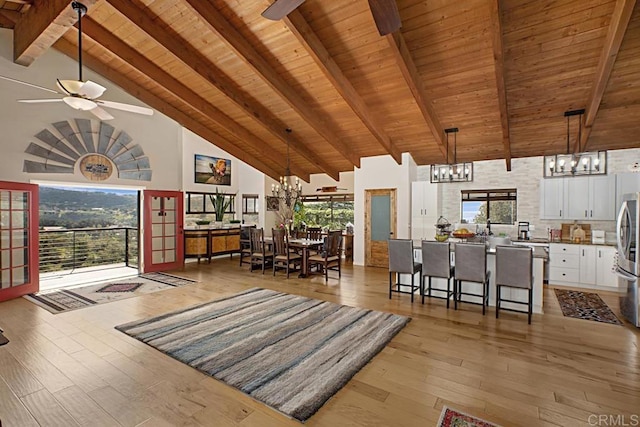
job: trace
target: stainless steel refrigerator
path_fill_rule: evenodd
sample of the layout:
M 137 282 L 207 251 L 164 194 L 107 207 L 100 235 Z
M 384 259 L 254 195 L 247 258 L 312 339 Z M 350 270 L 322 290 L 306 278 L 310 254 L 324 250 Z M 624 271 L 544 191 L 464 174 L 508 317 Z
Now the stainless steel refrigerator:
M 618 276 L 618 281 L 620 296 L 620 306 L 623 316 L 637 327 L 640 327 L 639 309 L 640 303 L 638 288 L 638 281 L 640 274 L 640 268 L 637 258 L 637 248 L 639 239 L 640 223 L 640 193 L 631 193 L 623 195 L 623 200 L 618 214 L 617 223 L 617 240 L 618 252 L 616 272 Z

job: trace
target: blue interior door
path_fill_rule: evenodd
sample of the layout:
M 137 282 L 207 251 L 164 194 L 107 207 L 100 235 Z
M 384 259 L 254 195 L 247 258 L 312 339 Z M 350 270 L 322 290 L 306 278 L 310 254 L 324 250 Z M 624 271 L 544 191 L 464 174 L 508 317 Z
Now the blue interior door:
M 365 265 L 376 267 L 388 268 L 388 239 L 396 237 L 396 189 L 380 189 L 378 190 L 366 190 L 365 205 Z

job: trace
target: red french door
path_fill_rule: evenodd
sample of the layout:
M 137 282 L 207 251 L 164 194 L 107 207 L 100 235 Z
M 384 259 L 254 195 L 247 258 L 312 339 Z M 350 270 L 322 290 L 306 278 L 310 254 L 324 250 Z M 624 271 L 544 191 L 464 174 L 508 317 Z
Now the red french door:
M 39 221 L 38 208 L 38 185 L 0 181 L 0 302 L 39 291 L 39 280 L 38 265 L 39 261 L 38 244 L 39 235 L 38 230 Z
M 183 223 L 184 212 L 183 207 L 183 193 L 176 191 L 165 191 L 143 190 L 143 272 L 156 272 L 182 268 L 184 264 Z

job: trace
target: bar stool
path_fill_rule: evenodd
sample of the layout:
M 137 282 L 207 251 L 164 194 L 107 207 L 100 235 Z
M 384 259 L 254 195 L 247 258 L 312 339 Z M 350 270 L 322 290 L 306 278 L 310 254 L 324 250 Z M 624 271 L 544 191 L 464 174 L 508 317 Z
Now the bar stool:
M 420 289 L 420 286 L 414 284 L 415 273 L 421 273 L 422 269 L 422 264 L 414 261 L 413 256 L 413 241 L 409 239 L 389 239 L 388 243 L 389 261 L 389 300 L 392 296 L 392 292 L 401 293 L 411 293 L 411 302 L 413 302 L 415 291 Z M 401 284 L 399 278 L 399 274 L 409 274 L 411 277 L 411 284 Z M 402 286 L 409 286 L 411 291 L 402 290 Z M 396 276 L 396 284 L 392 281 L 394 272 Z
M 428 296 L 436 298 L 446 299 L 447 309 L 450 305 L 450 297 L 454 295 L 451 285 L 451 280 L 454 274 L 454 268 L 451 264 L 450 259 L 450 246 L 448 242 L 443 242 L 421 241 L 422 261 L 422 269 L 421 286 L 422 304 L 424 304 L 425 294 L 425 277 L 428 277 Z M 447 279 L 447 288 L 446 289 L 432 287 L 432 277 Z M 446 293 L 446 297 L 432 295 L 432 290 Z
M 496 286 L 497 290 L 496 301 L 496 318 L 499 318 L 500 302 L 506 302 L 516 304 L 527 305 L 527 311 L 504 308 L 502 310 L 524 313 L 528 313 L 528 323 L 531 324 L 533 303 L 533 252 L 532 248 L 515 246 L 496 246 Z M 501 298 L 501 287 L 507 287 L 528 290 L 528 301 L 518 301 L 511 299 L 505 299 Z
M 487 268 L 486 248 L 484 244 L 462 243 L 455 243 L 455 253 L 454 294 L 454 306 L 456 310 L 458 301 L 462 302 L 461 296 L 464 295 L 482 298 L 482 312 L 484 316 L 488 305 L 490 273 Z M 482 294 L 466 292 L 462 292 L 462 281 L 467 282 L 474 282 L 482 285 Z

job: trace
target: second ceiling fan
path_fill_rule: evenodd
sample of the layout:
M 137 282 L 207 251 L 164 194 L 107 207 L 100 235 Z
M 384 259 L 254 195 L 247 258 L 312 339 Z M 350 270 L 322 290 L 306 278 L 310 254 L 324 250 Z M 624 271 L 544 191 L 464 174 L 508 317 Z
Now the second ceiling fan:
M 397 5 L 395 0 L 368 0 L 369 6 L 371 11 L 379 33 L 382 36 L 395 32 L 401 27 L 401 21 Z M 263 17 L 272 20 L 281 20 L 304 2 L 306 0 L 277 0 L 261 13 Z

